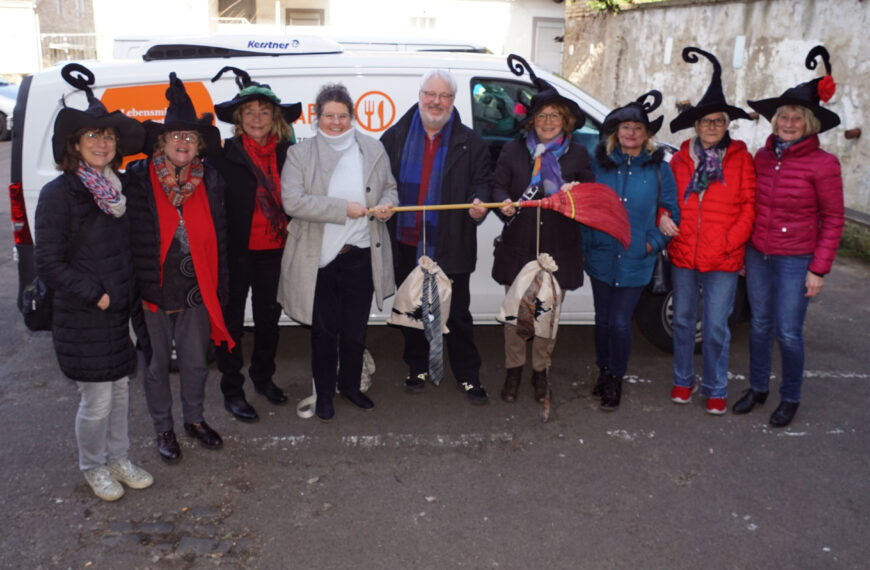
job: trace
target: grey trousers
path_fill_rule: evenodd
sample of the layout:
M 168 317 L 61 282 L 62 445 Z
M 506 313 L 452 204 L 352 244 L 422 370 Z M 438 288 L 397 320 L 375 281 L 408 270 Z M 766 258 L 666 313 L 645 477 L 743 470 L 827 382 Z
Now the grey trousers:
M 210 337 L 210 326 L 207 310 L 203 305 L 168 315 L 159 308 L 155 313 L 145 309 L 145 321 L 152 347 L 153 355 L 144 373 L 144 390 L 148 409 L 157 433 L 173 430 L 171 385 L 169 376 L 172 345 L 174 339 L 180 378 L 180 393 L 184 423 L 198 423 L 203 421 L 203 403 L 208 372 L 207 353 Z
M 125 377 L 111 382 L 76 382 L 81 398 L 75 422 L 75 430 L 79 454 L 79 468 L 84 471 L 104 466 L 127 457 L 129 448 L 128 427 L 129 397 L 129 378 Z

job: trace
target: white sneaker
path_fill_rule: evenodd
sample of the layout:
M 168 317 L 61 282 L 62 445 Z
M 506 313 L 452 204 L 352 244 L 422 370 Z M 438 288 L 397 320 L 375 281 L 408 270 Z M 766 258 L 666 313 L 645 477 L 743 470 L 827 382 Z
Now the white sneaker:
M 152 485 L 154 481 L 152 475 L 143 469 L 131 463 L 131 460 L 125 458 L 107 466 L 107 469 L 113 478 L 133 489 L 143 489 Z
M 121 484 L 113 478 L 109 471 L 106 467 L 98 467 L 84 472 L 84 476 L 86 480 L 96 496 L 106 501 L 115 501 L 121 498 L 124 494 L 124 490 Z

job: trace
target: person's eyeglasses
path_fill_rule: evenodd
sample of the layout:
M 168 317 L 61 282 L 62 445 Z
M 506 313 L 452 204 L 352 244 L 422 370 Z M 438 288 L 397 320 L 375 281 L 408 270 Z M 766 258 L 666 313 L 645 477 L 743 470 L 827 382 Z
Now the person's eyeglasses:
M 713 119 L 705 118 L 700 119 L 700 125 L 703 127 L 721 127 L 726 124 L 726 120 L 721 117 Z
M 337 114 L 329 113 L 325 113 L 321 115 L 321 119 L 328 121 L 337 121 L 341 122 L 349 120 L 350 116 L 348 113 L 341 113 Z
M 94 131 L 90 131 L 85 133 L 85 137 L 88 141 L 95 142 L 102 140 L 104 142 L 108 144 L 113 144 L 117 142 L 117 138 L 114 134 L 110 133 L 106 133 L 100 134 Z
M 177 142 L 182 140 L 187 143 L 195 143 L 199 141 L 199 135 L 196 133 L 172 132 L 170 136 L 173 141 Z
M 439 99 L 447 101 L 451 101 L 456 95 L 452 93 L 439 93 L 432 91 L 421 91 L 423 98 L 427 100 L 434 100 Z
M 561 119 L 561 114 L 553 112 L 555 113 L 539 113 L 535 115 L 535 119 L 540 122 L 546 122 L 550 121 L 555 122 Z

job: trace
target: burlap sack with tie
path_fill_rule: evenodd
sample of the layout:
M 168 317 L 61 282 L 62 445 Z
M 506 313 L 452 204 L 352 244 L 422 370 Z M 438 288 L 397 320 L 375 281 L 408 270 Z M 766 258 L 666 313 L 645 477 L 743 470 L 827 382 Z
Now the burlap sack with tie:
M 497 320 L 504 323 L 516 325 L 521 338 L 529 339 L 535 336 L 552 339 L 556 338 L 561 310 L 562 291 L 554 275 L 558 268 L 553 258 L 547 253 L 540 253 L 536 259 L 528 263 L 522 268 L 509 289 L 500 309 Z
M 450 280 L 436 262 L 427 256 L 421 256 L 418 261 L 418 266 L 412 270 L 400 286 L 395 295 L 391 314 L 387 322 L 391 324 L 424 330 L 423 293 L 424 278 L 427 272 L 435 281 L 438 294 L 443 334 L 449 333 L 446 323 L 449 314 L 452 291 Z M 427 319 L 432 319 L 431 308 L 426 315 Z

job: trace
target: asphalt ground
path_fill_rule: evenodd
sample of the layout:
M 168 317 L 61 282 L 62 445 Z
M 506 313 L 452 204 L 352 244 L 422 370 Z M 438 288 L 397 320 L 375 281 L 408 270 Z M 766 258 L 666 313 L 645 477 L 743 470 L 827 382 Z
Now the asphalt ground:
M 7 568 L 737 568 L 867 568 L 869 551 L 870 468 L 868 428 L 870 392 L 870 265 L 839 258 L 820 298 L 811 304 L 805 330 L 808 356 L 803 401 L 792 426 L 774 430 L 766 422 L 778 401 L 775 392 L 764 407 L 745 416 L 709 416 L 697 396 L 685 407 L 670 403 L 671 359 L 636 333 L 622 405 L 615 413 L 601 412 L 590 392 L 595 378 L 592 327 L 561 327 L 553 363 L 554 396 L 550 422 L 543 423 L 525 371 L 518 402 L 508 405 L 497 398 L 503 377 L 502 333 L 497 325 L 474 330 L 484 361 L 482 380 L 493 398 L 488 406 L 471 407 L 450 377 L 414 396 L 402 392 L 401 333 L 386 327 L 370 327 L 368 344 L 377 365 L 370 394 L 377 407 L 368 414 L 337 398 L 334 422 L 298 419 L 293 404 L 276 408 L 248 389 L 249 399 L 262 416 L 258 424 L 240 424 L 223 409 L 218 372 L 213 368 L 207 390 L 206 419 L 226 440 L 220 451 L 202 449 L 185 436 L 176 410 L 176 429 L 183 447 L 183 461 L 170 467 L 159 460 L 140 382 L 131 382 L 130 458 L 153 473 L 155 485 L 106 504 L 92 495 L 79 471 L 73 426 L 79 394 L 58 369 L 49 333 L 28 333 L 15 307 L 17 276 L 10 231 L 0 233 L 0 409 L 3 428 L 0 449 L 0 567 Z M 282 331 L 276 380 L 294 402 L 311 393 L 308 331 L 292 326 Z M 729 405 L 748 385 L 748 323 L 733 330 Z M 8 181 L 10 143 L 0 143 L 0 179 Z M 9 203 L 2 200 L 0 214 L 9 216 Z

